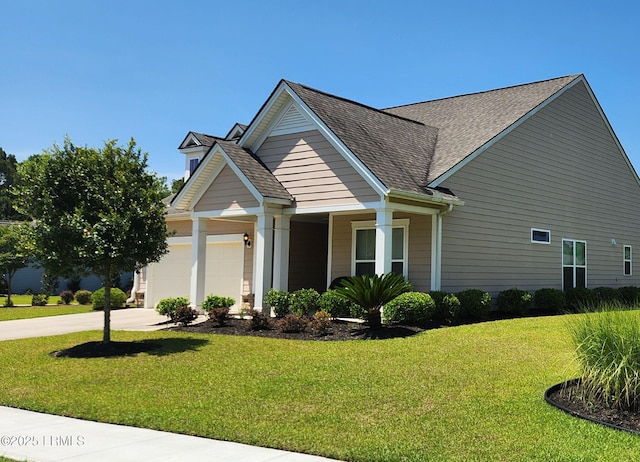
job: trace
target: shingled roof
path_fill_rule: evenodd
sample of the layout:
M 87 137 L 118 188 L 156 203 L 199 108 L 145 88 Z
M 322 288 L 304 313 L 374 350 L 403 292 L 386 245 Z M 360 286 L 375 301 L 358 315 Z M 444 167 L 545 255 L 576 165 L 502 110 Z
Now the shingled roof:
M 431 195 L 431 190 L 426 187 L 427 177 L 438 134 L 438 129 L 423 122 L 412 120 L 385 112 L 348 100 L 325 93 L 300 84 L 286 81 L 287 84 L 300 98 L 349 149 L 380 181 L 386 188 Z
M 384 110 L 388 113 L 408 118 L 438 127 L 438 138 L 427 177 L 427 182 L 432 182 L 479 148 L 484 145 L 581 75 L 571 75 L 554 79 L 477 93 L 389 108 Z

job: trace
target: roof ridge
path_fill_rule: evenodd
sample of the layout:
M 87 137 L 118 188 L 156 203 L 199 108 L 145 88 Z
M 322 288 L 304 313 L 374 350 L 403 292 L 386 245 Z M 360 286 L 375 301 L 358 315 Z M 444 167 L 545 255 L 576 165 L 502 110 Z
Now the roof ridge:
M 393 106 L 382 109 L 383 112 L 392 109 L 413 106 L 421 104 L 429 103 L 477 95 L 512 89 L 520 87 L 525 87 L 545 83 L 572 77 L 571 82 L 584 74 L 570 74 L 568 75 L 532 82 L 507 86 L 488 90 L 473 92 L 428 100 L 421 101 L 402 105 Z
M 390 116 L 394 118 L 402 120 L 419 125 L 427 127 L 431 127 L 430 126 L 419 121 L 387 112 L 383 109 L 379 109 L 359 102 L 354 100 L 332 94 L 306 85 L 290 81 L 283 79 L 283 83 L 284 82 L 291 87 L 291 84 L 296 85 L 305 89 L 319 94 L 346 102 L 376 112 L 385 116 Z

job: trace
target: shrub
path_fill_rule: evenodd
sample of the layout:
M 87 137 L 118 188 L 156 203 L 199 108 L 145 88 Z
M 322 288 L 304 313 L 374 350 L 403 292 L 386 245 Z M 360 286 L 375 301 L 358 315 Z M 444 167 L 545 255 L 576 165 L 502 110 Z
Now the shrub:
M 75 294 L 75 298 L 78 303 L 82 305 L 87 305 L 91 303 L 91 298 L 92 294 L 90 291 L 86 290 L 77 290 Z
M 294 292 L 291 297 L 291 312 L 299 316 L 303 316 L 317 311 L 318 305 L 319 293 L 314 289 L 301 289 Z
M 566 306 L 569 311 L 575 312 L 594 309 L 597 304 L 597 300 L 593 291 L 586 288 L 570 288 L 565 290 Z
M 186 306 L 189 306 L 190 301 L 184 297 L 180 297 L 176 298 L 166 298 L 159 301 L 156 307 L 156 311 L 160 314 L 169 317 L 173 321 L 175 317 L 178 308 Z
M 270 316 L 262 312 L 257 310 L 252 310 L 252 316 L 250 326 L 251 330 L 266 330 L 271 329 L 271 321 Z
M 331 326 L 331 315 L 326 311 L 322 310 L 315 313 L 309 324 L 313 332 L 317 335 L 322 335 L 326 333 Z
M 229 311 L 229 307 L 218 307 L 210 310 L 208 312 L 209 319 L 213 322 L 223 327 L 228 318 Z
M 454 311 L 452 313 L 452 320 L 456 322 L 463 321 L 477 321 L 485 319 L 491 307 L 491 299 L 490 294 L 478 289 L 468 289 L 460 292 L 456 295 L 460 303 L 459 305 L 454 307 Z
M 66 290 L 61 292 L 59 296 L 64 304 L 68 305 L 73 301 L 74 297 L 74 296 L 73 292 L 69 290 Z
M 47 304 L 49 296 L 47 294 L 41 293 L 43 294 L 33 294 L 32 297 L 32 306 L 44 306 Z
M 203 310 L 207 312 L 215 308 L 229 308 L 235 304 L 235 299 L 228 297 L 221 296 L 215 295 L 210 295 L 203 301 L 202 306 Z
M 609 287 L 597 287 L 592 289 L 593 295 L 596 301 L 596 305 L 616 303 L 618 300 L 618 293 L 616 289 Z
M 452 312 L 455 312 L 460 303 L 457 297 L 453 294 L 442 291 L 430 291 L 429 293 L 435 304 L 435 309 L 432 317 L 434 321 L 441 322 L 451 321 Z
M 543 288 L 538 290 L 534 294 L 534 305 L 536 309 L 551 312 L 559 313 L 564 311 L 566 307 L 565 293 L 562 290 L 553 288 Z
M 291 294 L 288 292 L 275 289 L 270 289 L 265 296 L 265 301 L 274 312 L 276 317 L 281 318 L 285 316 L 291 312 Z
M 516 315 L 523 315 L 531 308 L 533 297 L 529 292 L 515 288 L 502 291 L 498 294 L 496 302 L 498 311 L 505 314 Z
M 306 328 L 308 323 L 308 319 L 304 316 L 291 313 L 282 318 L 278 320 L 276 324 L 277 328 L 283 332 L 295 333 L 299 332 L 303 332 Z
M 321 294 L 317 303 L 319 309 L 329 314 L 331 318 L 344 317 L 350 317 L 355 307 L 355 304 L 345 297 L 341 295 L 335 290 L 330 289 Z
M 636 310 L 624 310 L 620 304 L 614 303 L 599 311 L 572 317 L 569 327 L 581 372 L 581 398 L 590 404 L 601 401 L 608 407 L 637 412 L 640 408 L 640 313 Z
M 240 319 L 244 319 L 252 314 L 253 310 L 248 303 L 244 303 L 240 309 L 238 314 L 240 318 Z
M 117 288 L 111 288 L 110 293 L 110 308 L 113 309 L 121 308 L 126 301 L 127 297 L 125 293 L 121 289 Z M 91 300 L 92 306 L 94 310 L 101 310 L 104 308 L 105 288 L 103 287 L 95 291 L 91 296 Z
M 640 288 L 633 286 L 627 286 L 616 289 L 617 299 L 622 303 L 628 306 L 637 306 L 640 301 Z
M 198 317 L 198 312 L 190 307 L 188 306 L 181 306 L 176 309 L 172 322 L 177 323 L 183 324 L 181 325 L 186 326 Z
M 386 322 L 394 322 L 412 325 L 418 324 L 419 325 L 429 322 L 432 318 L 435 311 L 435 303 L 429 294 L 418 292 L 407 292 L 400 295 L 385 305 L 383 309 L 383 316 Z

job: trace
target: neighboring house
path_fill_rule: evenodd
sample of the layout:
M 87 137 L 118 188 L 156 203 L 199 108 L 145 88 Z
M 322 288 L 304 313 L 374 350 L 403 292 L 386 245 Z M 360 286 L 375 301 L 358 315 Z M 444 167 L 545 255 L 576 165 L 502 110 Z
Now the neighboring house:
M 439 290 L 455 292 L 468 288 L 483 289 L 493 294 L 514 287 L 525 289 L 640 285 L 640 273 L 634 269 L 633 251 L 640 243 L 640 181 L 583 75 L 574 75 L 517 86 L 379 110 L 288 81 L 281 81 L 248 126 L 236 125 L 224 139 L 190 132 L 178 149 L 186 156 L 185 184 L 172 200 L 166 223 L 176 234 L 169 239 L 170 253 L 146 269 L 145 307 L 154 307 L 161 298 L 185 296 L 198 308 L 208 294 L 232 296 L 239 302 L 254 294 L 256 307 L 262 307 L 264 294 L 271 288 L 292 290 L 312 287 L 323 292 L 335 278 L 354 274 L 400 272 L 420 291 Z

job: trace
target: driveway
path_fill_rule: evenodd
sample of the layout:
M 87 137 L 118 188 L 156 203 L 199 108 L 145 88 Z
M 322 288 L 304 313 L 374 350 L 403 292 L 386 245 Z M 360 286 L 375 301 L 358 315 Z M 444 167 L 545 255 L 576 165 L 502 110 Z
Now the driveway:
M 0 340 L 7 340 L 56 335 L 91 330 L 102 330 L 104 325 L 104 314 L 101 310 L 95 312 L 28 319 L 4 321 L 0 322 Z M 167 324 L 162 324 L 167 320 L 167 316 L 161 316 L 154 309 L 134 308 L 111 310 L 111 330 L 150 331 L 157 330 L 167 327 Z

